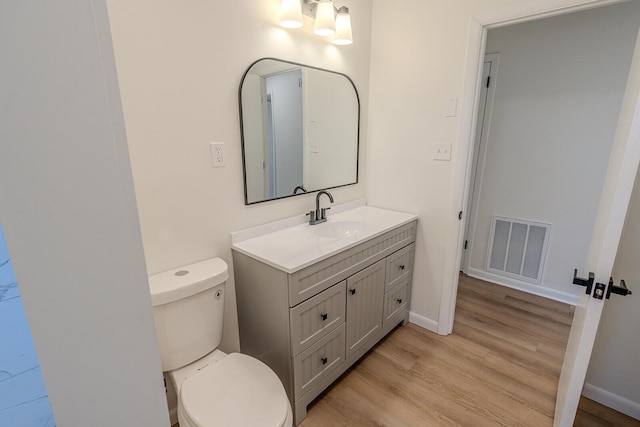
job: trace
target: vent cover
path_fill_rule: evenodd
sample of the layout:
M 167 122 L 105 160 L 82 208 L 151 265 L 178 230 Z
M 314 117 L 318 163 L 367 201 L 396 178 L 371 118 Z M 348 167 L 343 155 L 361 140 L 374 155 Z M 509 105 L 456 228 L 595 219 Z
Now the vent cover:
M 537 284 L 541 284 L 549 237 L 551 230 L 551 224 L 540 223 L 496 216 L 492 216 L 492 224 L 488 251 L 487 270 L 497 274 L 518 279 Z

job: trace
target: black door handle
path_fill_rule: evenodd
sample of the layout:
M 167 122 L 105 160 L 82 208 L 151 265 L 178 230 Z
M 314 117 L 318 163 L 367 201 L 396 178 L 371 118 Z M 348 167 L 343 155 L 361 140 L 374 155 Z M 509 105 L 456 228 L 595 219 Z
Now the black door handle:
M 328 316 L 328 314 L 327 313 L 323 313 L 321 314 L 321 318 L 323 321 L 327 320 Z
M 349 290 L 351 294 L 351 295 L 355 295 L 356 293 L 356 289 L 351 289 Z
M 591 292 L 594 282 L 594 273 L 590 272 L 589 274 L 589 278 L 587 279 L 577 277 L 577 269 L 574 269 L 574 274 L 572 283 L 576 285 L 583 286 L 587 287 L 586 288 L 586 294 L 591 294 Z
M 611 294 L 612 293 L 613 293 L 624 296 L 633 294 L 632 293 L 626 286 L 625 280 L 621 280 L 619 286 L 613 284 L 613 278 L 611 278 L 607 289 L 606 298 L 609 299 Z

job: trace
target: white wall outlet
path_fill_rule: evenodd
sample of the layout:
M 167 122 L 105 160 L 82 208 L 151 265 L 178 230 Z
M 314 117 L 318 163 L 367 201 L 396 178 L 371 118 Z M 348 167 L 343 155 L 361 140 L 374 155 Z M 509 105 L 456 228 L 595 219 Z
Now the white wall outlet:
M 212 165 L 214 168 L 225 167 L 224 150 L 224 142 L 211 142 L 210 144 L 212 159 Z
M 433 148 L 433 159 L 436 160 L 450 161 L 451 159 L 452 143 L 434 143 Z

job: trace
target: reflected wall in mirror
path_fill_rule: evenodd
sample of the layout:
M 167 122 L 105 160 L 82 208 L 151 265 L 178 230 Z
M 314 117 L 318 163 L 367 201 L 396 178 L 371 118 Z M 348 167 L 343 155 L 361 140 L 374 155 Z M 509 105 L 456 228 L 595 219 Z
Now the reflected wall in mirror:
M 245 205 L 331 188 L 358 183 L 359 99 L 356 89 L 350 78 L 343 74 L 271 58 L 264 58 L 253 63 L 245 73 L 241 81 L 239 94 L 245 188 Z

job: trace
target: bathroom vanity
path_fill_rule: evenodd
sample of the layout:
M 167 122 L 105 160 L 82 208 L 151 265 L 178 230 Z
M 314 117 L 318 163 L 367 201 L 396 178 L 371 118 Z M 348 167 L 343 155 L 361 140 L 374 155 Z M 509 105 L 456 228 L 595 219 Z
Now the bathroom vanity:
M 327 222 L 312 226 L 304 222 L 304 216 L 234 233 L 232 243 L 241 351 L 260 359 L 272 368 L 282 381 L 292 404 L 296 425 L 306 417 L 307 407 L 319 394 L 397 325 L 408 321 L 417 219 L 414 215 L 365 206 L 361 201 L 333 208 Z

